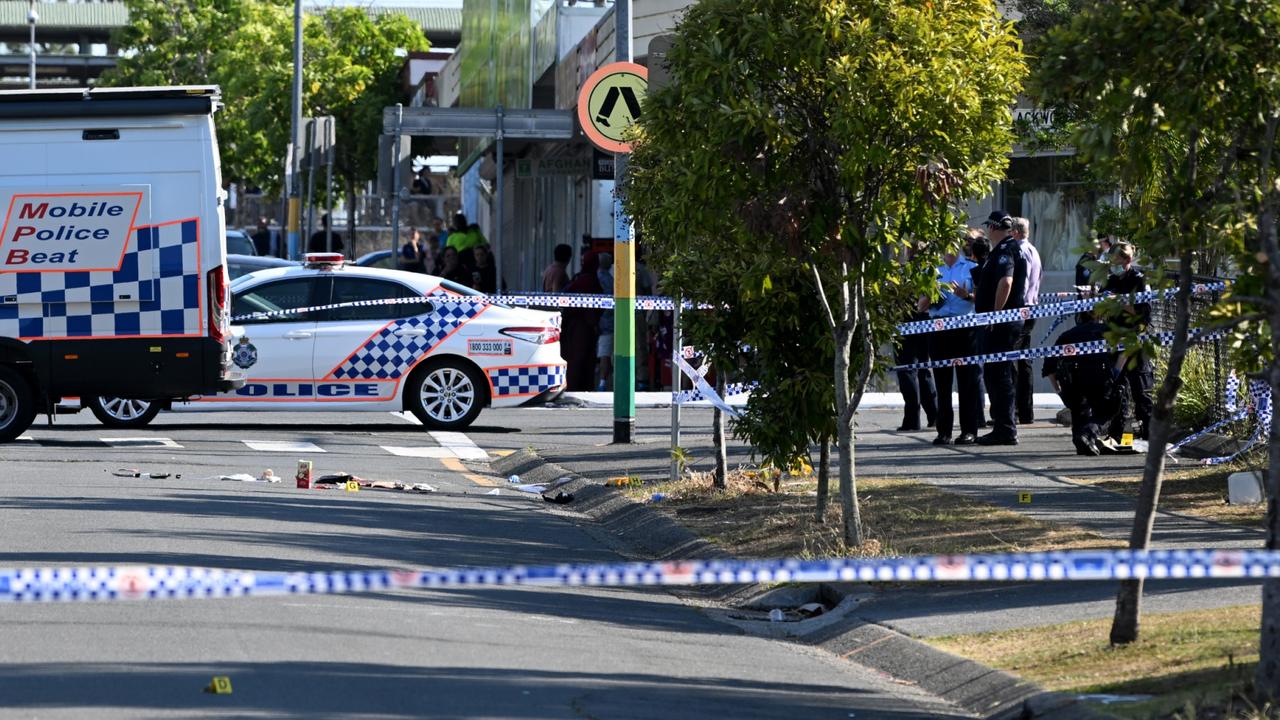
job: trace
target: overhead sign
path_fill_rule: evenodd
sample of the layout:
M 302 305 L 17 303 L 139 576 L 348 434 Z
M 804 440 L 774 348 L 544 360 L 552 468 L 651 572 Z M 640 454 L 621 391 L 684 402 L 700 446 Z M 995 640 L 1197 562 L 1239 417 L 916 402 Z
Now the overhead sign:
M 603 150 L 616 153 L 630 153 L 631 147 L 623 140 L 625 131 L 640 117 L 642 100 L 646 94 L 648 82 L 648 70 L 643 66 L 628 62 L 615 62 L 600 68 L 591 75 L 583 85 L 578 97 L 577 110 L 581 127 L 592 143 Z
M 521 158 L 516 161 L 516 177 L 523 179 L 536 177 L 559 176 L 586 176 L 591 172 L 592 162 L 590 158 L 572 156 L 567 157 L 536 159 Z

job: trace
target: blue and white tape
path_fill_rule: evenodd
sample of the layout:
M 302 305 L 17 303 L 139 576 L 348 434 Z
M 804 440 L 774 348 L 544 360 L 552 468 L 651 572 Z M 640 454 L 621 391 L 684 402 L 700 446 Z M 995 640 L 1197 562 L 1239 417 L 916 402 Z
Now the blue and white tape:
M 1046 304 L 982 313 L 977 313 L 904 323 L 897 326 L 897 333 L 902 336 L 993 325 L 1010 322 L 1075 314 L 1092 308 L 1108 299 L 1127 297 L 1123 295 L 1105 295 L 1093 298 Z M 1176 294 L 1177 288 L 1133 294 L 1127 298 L 1133 303 L 1143 303 L 1171 297 Z M 1196 284 L 1193 288 L 1193 294 L 1202 294 L 1225 289 L 1226 283 L 1218 282 L 1209 284 Z
M 614 297 L 609 295 L 567 294 L 479 295 L 454 295 L 442 293 L 423 297 L 396 298 L 356 301 L 242 314 L 231 318 L 232 323 L 248 320 L 258 320 L 345 308 L 413 304 L 427 304 L 444 300 L 451 302 L 485 305 L 512 305 L 538 307 L 612 310 L 614 306 Z M 674 310 L 674 299 L 662 296 L 636 296 L 635 301 L 637 310 Z M 710 305 L 693 303 L 686 301 L 681 306 L 686 309 L 710 309 Z
M 351 593 L 409 589 L 542 586 L 632 587 L 794 582 L 872 581 L 914 582 L 965 581 L 1089 581 L 1137 578 L 1249 578 L 1280 577 L 1280 550 L 1109 550 L 864 559 L 695 560 L 680 562 L 642 562 L 446 570 L 416 569 L 341 570 L 304 573 L 263 572 L 184 567 L 76 567 L 0 570 L 0 602 L 74 602 L 190 599 Z
M 1046 358 L 1098 354 L 1126 350 L 1123 345 L 1111 346 L 1104 339 L 1079 343 L 1038 347 L 1028 349 L 976 355 L 960 358 L 920 362 L 890 367 L 891 372 L 961 366 Z M 1223 337 L 1226 333 L 1222 331 L 1206 332 L 1194 329 L 1190 334 L 1190 343 L 1205 342 Z M 1166 345 L 1172 342 L 1173 332 L 1168 331 L 1142 336 L 1159 344 Z
M 676 404 L 686 404 L 703 400 L 711 400 L 701 390 L 693 389 L 672 393 L 672 401 Z M 749 393 L 757 387 L 759 383 L 751 382 L 749 383 L 730 383 L 726 385 L 724 399 Z

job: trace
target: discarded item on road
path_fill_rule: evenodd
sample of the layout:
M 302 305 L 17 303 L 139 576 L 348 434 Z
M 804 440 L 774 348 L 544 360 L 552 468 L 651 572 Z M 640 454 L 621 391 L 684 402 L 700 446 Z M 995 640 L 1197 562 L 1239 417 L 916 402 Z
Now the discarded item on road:
M 112 474 L 117 477 L 133 478 L 137 478 L 141 477 L 141 471 L 134 469 L 126 469 L 122 468 L 115 471 Z
M 512 484 L 516 484 L 521 483 L 521 477 L 517 474 L 511 474 L 507 479 L 508 483 Z
M 612 477 L 605 482 L 606 486 L 621 487 L 628 487 L 642 485 L 643 483 L 640 477 L 634 476 Z
M 650 498 L 650 502 L 660 502 L 666 499 L 666 493 L 654 493 Z
M 805 617 L 814 617 L 825 612 L 826 608 L 821 603 L 811 602 L 799 606 L 795 609 L 799 614 Z
M 545 501 L 557 504 L 566 504 L 571 503 L 574 499 L 574 494 L 561 490 L 555 490 L 554 493 L 548 492 L 544 492 L 542 496 Z
M 312 462 L 307 460 L 299 460 L 296 473 L 296 487 L 303 489 L 310 489 L 313 487 L 312 480 Z
M 272 469 L 269 468 L 264 470 L 260 478 L 264 482 L 279 482 L 279 480 L 274 474 Z
M 784 620 L 784 614 L 782 610 L 776 608 L 769 611 L 769 622 L 780 622 Z
M 131 478 L 139 478 L 146 477 L 152 479 L 166 479 L 172 476 L 181 479 L 181 473 L 174 475 L 167 472 L 148 472 L 134 469 L 120 468 L 111 474 L 116 477 Z
M 425 483 L 417 483 L 409 486 L 403 489 L 414 492 L 433 493 L 437 491 L 435 487 Z
M 496 488 L 485 494 L 488 495 L 499 495 L 501 494 L 499 489 Z
M 533 484 L 517 485 L 514 489 L 524 492 L 533 493 L 544 493 L 572 482 L 572 478 L 566 477 L 562 477 L 549 484 Z
M 369 484 L 368 482 L 358 477 L 345 472 L 338 472 L 338 473 L 323 475 L 313 480 L 313 484 L 318 485 L 333 485 L 344 486 L 353 481 L 359 484 Z
M 219 480 L 225 481 L 246 482 L 259 482 L 276 483 L 280 482 L 279 478 L 272 476 L 271 478 L 261 477 L 256 477 L 247 473 L 238 473 L 236 474 L 219 476 Z

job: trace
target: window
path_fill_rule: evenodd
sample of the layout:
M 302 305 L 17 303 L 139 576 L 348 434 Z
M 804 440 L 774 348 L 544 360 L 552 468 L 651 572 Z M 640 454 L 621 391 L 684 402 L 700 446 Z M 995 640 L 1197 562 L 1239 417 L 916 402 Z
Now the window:
M 313 300 L 316 282 L 313 278 L 295 278 L 259 285 L 238 294 L 232 300 L 232 317 L 235 318 L 256 313 L 303 308 L 314 305 Z M 314 313 L 294 313 L 277 316 L 236 320 L 237 324 L 256 324 L 276 322 L 295 322 L 314 319 Z
M 330 304 L 337 304 L 370 300 L 422 298 L 422 293 L 400 283 L 371 278 L 351 277 L 334 277 Z M 380 304 L 340 308 L 324 311 L 321 319 L 327 321 L 385 320 L 404 318 L 431 312 L 434 308 L 430 302 Z

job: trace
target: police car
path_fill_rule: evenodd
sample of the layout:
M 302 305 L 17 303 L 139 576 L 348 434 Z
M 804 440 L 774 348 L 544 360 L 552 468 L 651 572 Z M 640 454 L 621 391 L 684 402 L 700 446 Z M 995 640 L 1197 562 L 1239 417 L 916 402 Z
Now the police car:
M 105 425 L 135 428 L 149 423 L 161 409 L 188 411 L 261 409 L 307 411 L 410 411 L 430 429 L 459 429 L 471 424 L 484 407 L 510 407 L 553 399 L 565 385 L 565 364 L 560 354 L 560 314 L 490 304 L 472 290 L 431 275 L 346 265 L 341 254 L 310 254 L 303 265 L 262 270 L 241 277 L 231 284 L 232 363 L 248 376 L 243 387 L 214 395 L 167 401 L 92 397 L 83 401 Z

